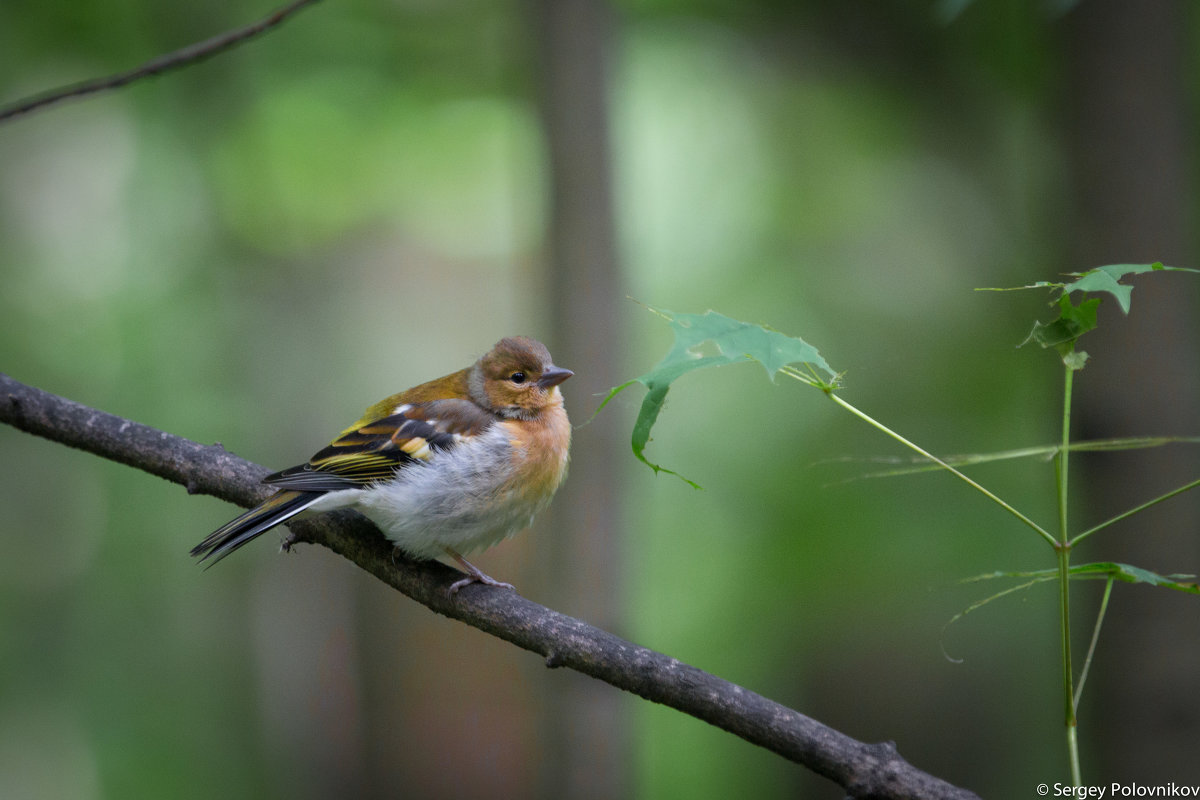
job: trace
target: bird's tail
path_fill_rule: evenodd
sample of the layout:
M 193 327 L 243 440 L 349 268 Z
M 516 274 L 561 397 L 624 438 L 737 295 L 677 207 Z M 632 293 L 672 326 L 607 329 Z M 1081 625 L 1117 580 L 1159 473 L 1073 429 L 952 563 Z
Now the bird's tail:
M 199 557 L 203 561 L 211 559 L 210 566 L 266 531 L 300 513 L 323 496 L 326 492 L 282 490 L 278 492 L 260 505 L 240 515 L 212 533 L 191 551 L 191 555 Z

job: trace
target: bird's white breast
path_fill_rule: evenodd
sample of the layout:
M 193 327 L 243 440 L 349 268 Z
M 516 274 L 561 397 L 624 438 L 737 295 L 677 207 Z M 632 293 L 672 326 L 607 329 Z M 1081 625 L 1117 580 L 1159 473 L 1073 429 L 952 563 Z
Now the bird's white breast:
M 429 559 L 444 555 L 447 546 L 462 554 L 490 546 L 530 525 L 533 515 L 548 503 L 553 492 L 533 493 L 518 491 L 516 477 L 520 454 L 515 458 L 506 427 L 498 423 L 479 435 L 466 439 L 451 449 L 435 453 L 428 461 L 409 464 L 393 479 L 362 490 L 347 491 L 336 505 L 353 505 L 379 526 L 392 542 L 413 557 Z

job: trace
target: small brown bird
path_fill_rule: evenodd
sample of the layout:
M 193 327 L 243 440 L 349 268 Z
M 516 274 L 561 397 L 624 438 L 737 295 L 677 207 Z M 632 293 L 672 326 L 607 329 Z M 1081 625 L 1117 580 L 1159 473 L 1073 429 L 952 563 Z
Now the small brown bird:
M 306 463 L 270 475 L 263 480 L 281 491 L 212 533 L 190 552 L 214 563 L 261 534 L 301 513 L 353 507 L 372 520 L 401 551 L 420 560 L 448 555 L 470 575 L 450 586 L 451 595 L 473 581 L 513 588 L 486 575 L 464 559 L 462 554 L 489 547 L 529 526 L 535 514 L 548 504 L 566 475 L 571 429 L 558 385 L 574 374 L 554 365 L 545 345 L 529 337 L 504 338 L 472 366 L 389 397 L 373 406 Z

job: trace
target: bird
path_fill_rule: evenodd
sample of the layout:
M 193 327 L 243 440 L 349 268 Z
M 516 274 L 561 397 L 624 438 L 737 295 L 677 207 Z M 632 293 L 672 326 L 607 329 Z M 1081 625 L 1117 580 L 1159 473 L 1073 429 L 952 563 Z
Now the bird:
M 491 578 L 465 559 L 464 553 L 485 549 L 530 526 L 535 514 L 547 506 L 567 475 L 571 429 L 559 385 L 575 373 L 555 365 L 545 345 L 527 336 L 505 337 L 471 366 L 393 395 L 369 407 L 363 415 L 305 463 L 268 475 L 262 482 L 279 489 L 273 496 L 209 534 L 190 554 L 215 563 L 272 528 L 304 512 L 354 508 L 377 525 L 398 551 L 421 561 L 448 556 L 465 570 L 467 577 L 450 585 L 449 595 L 474 582 L 512 589 L 512 585 Z

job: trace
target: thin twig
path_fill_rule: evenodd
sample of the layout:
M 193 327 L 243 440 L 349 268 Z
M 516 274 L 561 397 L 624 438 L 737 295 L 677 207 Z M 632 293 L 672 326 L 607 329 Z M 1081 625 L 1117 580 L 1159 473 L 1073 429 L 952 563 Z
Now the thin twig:
M 1069 543 L 1073 547 L 1086 538 L 1103 529 L 1159 503 L 1191 489 L 1200 487 L 1200 479 L 1197 479 L 1123 512 L 1088 529 L 1072 538 Z
M 1054 538 L 1042 527 L 1008 503 L 980 484 L 960 471 L 884 425 L 844 400 L 833 391 L 826 393 L 833 401 L 873 427 L 904 445 L 960 479 L 1003 508 L 1033 530 L 1051 545 L 1056 545 Z
M 684 663 L 537 604 L 512 591 L 472 585 L 450 598 L 446 590 L 461 574 L 439 562 L 419 562 L 393 556 L 393 548 L 374 526 L 354 512 L 341 511 L 290 524 L 290 541 L 324 545 L 428 608 L 543 656 L 548 667 L 568 667 L 655 702 L 671 706 L 802 765 L 840 784 L 854 798 L 904 798 L 910 800 L 978 800 L 976 795 L 919 770 L 903 759 L 892 743 L 866 744 L 767 698 Z M 208 494 L 249 506 L 271 492 L 259 482 L 268 470 L 230 454 L 219 445 L 205 446 L 74 402 L 20 383 L 0 372 L 0 421 L 25 431 L 135 467 L 186 486 L 190 492 Z
M 0 109 L 0 123 L 7 121 L 66 100 L 119 88 L 145 78 L 158 75 L 196 63 L 239 45 L 276 27 L 287 19 L 318 0 L 296 0 L 290 4 L 276 10 L 261 20 L 238 29 L 226 32 L 153 59 L 135 68 L 105 77 L 88 80 L 49 90 L 15 102 Z
M 1077 714 L 1083 688 L 1091 666 L 1098 641 L 1099 634 L 1105 617 L 1113 585 L 1116 577 L 1110 574 L 1107 580 L 1085 661 L 1074 691 L 1073 700 Z

